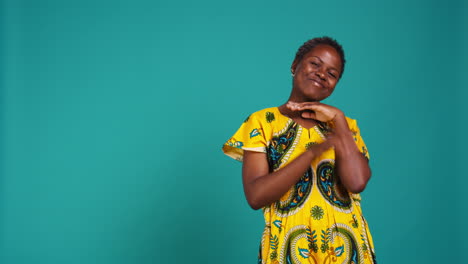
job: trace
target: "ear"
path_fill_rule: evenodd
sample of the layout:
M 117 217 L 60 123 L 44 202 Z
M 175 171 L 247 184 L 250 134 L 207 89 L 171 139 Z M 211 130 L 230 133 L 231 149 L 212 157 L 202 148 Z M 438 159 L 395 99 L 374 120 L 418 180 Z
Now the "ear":
M 298 63 L 298 61 L 296 60 L 294 60 L 291 66 L 291 73 L 294 74 L 295 74 Z

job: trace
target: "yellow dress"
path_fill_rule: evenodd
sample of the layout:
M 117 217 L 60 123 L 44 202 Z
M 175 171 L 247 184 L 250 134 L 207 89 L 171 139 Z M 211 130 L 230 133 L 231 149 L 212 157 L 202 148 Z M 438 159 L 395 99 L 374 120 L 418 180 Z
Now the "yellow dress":
M 311 166 L 297 183 L 279 200 L 263 208 L 263 212 L 266 224 L 261 241 L 258 263 L 361 263 L 376 263 L 372 239 L 366 222 L 362 213 L 360 203 L 361 199 L 359 194 L 338 192 L 334 175 L 334 149 L 329 149 L 311 162 Z M 304 128 L 289 118 L 281 114 L 276 106 L 258 111 L 250 115 L 244 122 L 239 129 L 222 147 L 225 154 L 241 162 L 244 150 L 263 152 L 267 154 L 268 163 L 271 171 L 277 170 L 285 166 L 306 150 L 311 145 L 323 142 L 329 129 L 326 124 L 321 124 L 309 129 Z M 369 158 L 366 147 L 361 137 L 355 120 L 347 118 L 348 125 L 354 136 L 355 141 L 362 154 Z

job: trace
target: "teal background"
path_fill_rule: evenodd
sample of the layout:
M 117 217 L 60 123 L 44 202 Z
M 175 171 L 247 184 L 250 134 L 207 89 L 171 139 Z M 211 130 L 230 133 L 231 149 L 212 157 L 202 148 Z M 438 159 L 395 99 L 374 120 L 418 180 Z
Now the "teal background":
M 0 134 L 0 263 L 252 263 L 256 261 L 263 220 L 261 212 L 251 210 L 244 199 L 240 174 L 241 164 L 223 155 L 220 147 L 235 131 L 248 114 L 263 108 L 282 104 L 289 96 L 291 79 L 289 69 L 296 50 L 306 39 L 323 35 L 333 36 L 344 46 L 348 62 L 344 75 L 328 103 L 338 107 L 358 122 L 370 152 L 373 177 L 363 195 L 363 208 L 373 234 L 379 263 L 459 263 L 467 250 L 465 224 L 467 206 L 463 199 L 467 181 L 462 164 L 466 164 L 465 144 L 467 86 L 464 77 L 468 69 L 467 1 L 331 1 L 124 1 L 2 0 L 1 5 L 0 57 L 1 103 Z

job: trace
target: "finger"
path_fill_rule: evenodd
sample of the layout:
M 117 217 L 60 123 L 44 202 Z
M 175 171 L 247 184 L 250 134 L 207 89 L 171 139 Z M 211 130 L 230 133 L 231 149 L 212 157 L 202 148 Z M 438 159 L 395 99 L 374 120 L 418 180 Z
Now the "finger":
M 289 101 L 286 103 L 286 107 L 291 110 L 295 111 L 299 110 L 299 103 L 291 101 Z
M 306 110 L 319 111 L 319 112 L 324 108 L 319 105 L 315 104 L 308 104 L 306 105 L 301 105 L 297 107 L 299 111 L 300 110 Z
M 300 105 L 299 103 L 293 102 L 288 102 L 286 105 L 286 107 L 293 111 L 299 111 L 301 110 Z
M 316 113 L 314 112 L 305 111 L 307 112 L 302 112 L 301 115 L 303 118 L 310 119 L 316 119 Z
M 299 103 L 293 103 L 298 106 L 296 107 L 307 107 L 315 105 L 319 105 L 322 103 L 316 102 L 303 102 Z

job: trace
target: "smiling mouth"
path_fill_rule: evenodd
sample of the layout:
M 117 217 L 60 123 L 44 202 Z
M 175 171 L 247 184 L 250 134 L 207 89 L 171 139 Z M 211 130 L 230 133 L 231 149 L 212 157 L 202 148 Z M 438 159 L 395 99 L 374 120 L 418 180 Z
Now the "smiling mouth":
M 323 84 L 324 83 L 320 83 L 322 82 L 315 80 L 317 79 L 308 79 L 311 81 L 315 83 L 322 88 L 325 88 Z

